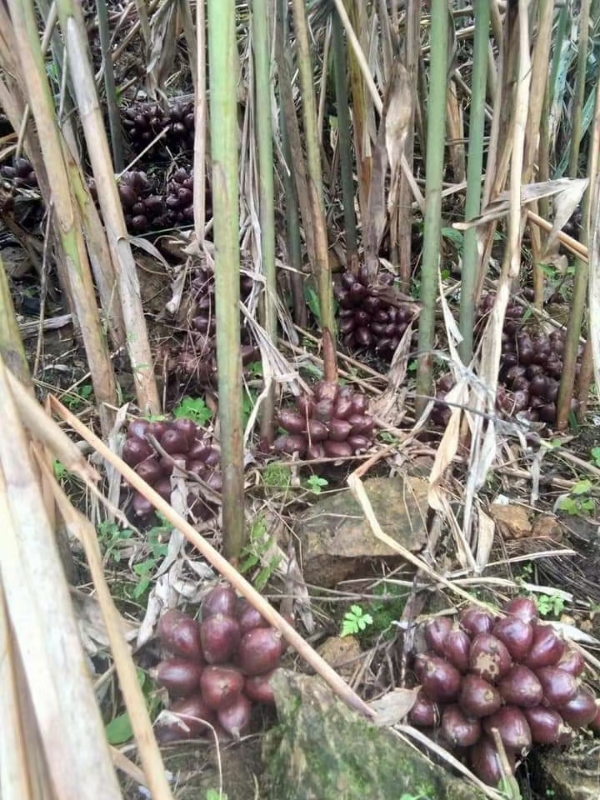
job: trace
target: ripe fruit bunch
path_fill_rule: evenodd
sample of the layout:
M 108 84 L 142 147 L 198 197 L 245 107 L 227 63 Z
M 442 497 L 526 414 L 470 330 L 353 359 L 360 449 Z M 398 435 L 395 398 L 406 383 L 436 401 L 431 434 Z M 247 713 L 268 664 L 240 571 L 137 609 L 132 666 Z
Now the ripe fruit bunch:
M 171 476 L 176 464 L 203 481 L 215 492 L 220 492 L 222 487 L 220 471 L 220 450 L 211 443 L 205 432 L 190 419 L 180 418 L 171 422 L 135 420 L 130 423 L 122 453 L 123 460 L 131 467 L 166 500 L 171 501 Z M 135 515 L 143 521 L 148 521 L 155 511 L 152 505 L 140 492 L 134 491 L 132 504 Z M 195 516 L 207 519 L 215 512 L 211 504 L 190 492 L 187 502 Z M 152 443 L 152 438 L 157 442 L 166 455 L 159 453 Z
M 339 329 L 343 345 L 349 349 L 373 350 L 378 356 L 390 360 L 412 318 L 413 312 L 406 306 L 398 307 L 389 302 L 394 278 L 390 273 L 379 273 L 376 283 L 369 283 L 366 270 L 363 266 L 356 276 L 349 271 L 342 274 L 340 284 L 336 286 L 334 292 L 340 307 L 340 316 Z
M 212 734 L 207 723 L 237 739 L 249 729 L 253 703 L 273 705 L 274 699 L 269 680 L 279 665 L 285 646 L 281 636 L 245 599 L 239 598 L 229 586 L 218 586 L 209 592 L 203 603 L 200 623 L 178 610 L 167 611 L 160 619 L 158 633 L 163 648 L 168 654 L 153 671 L 154 681 L 168 691 L 171 700 L 170 715 L 157 725 L 157 737 L 163 742 L 194 738 Z
M 549 334 L 542 332 L 532 333 L 523 326 L 524 308 L 512 300 L 507 308 L 502 337 L 502 352 L 499 378 L 501 384 L 498 389 L 496 406 L 498 411 L 510 416 L 520 413 L 521 417 L 532 422 L 540 421 L 553 424 L 556 414 L 556 402 L 563 365 L 562 357 L 564 352 L 566 331 L 557 329 Z M 436 388 L 437 403 L 433 407 L 431 418 L 435 424 L 446 425 L 450 414 L 450 409 L 442 402 L 453 384 L 452 376 L 446 374 L 438 382 Z M 480 303 L 477 316 L 480 320 L 491 311 L 494 301 L 494 295 L 485 295 Z M 572 399 L 572 411 L 577 412 L 579 405 L 578 400 Z
M 167 130 L 167 141 L 170 146 L 187 150 L 193 146 L 194 126 L 194 108 L 193 101 L 185 101 L 177 100 L 172 102 L 166 112 L 158 103 L 135 103 L 124 110 L 123 125 L 133 148 L 136 152 L 140 152 L 163 131 Z
M 172 224 L 181 223 L 188 224 L 193 221 L 193 173 L 180 166 L 175 172 L 167 185 L 167 189 L 165 201 Z
M 496 728 L 512 767 L 536 745 L 558 745 L 571 743 L 576 729 L 590 726 L 600 730 L 600 706 L 592 690 L 580 680 L 585 665 L 579 651 L 569 647 L 552 626 L 539 621 L 535 604 L 530 598 L 515 598 L 503 608 L 504 615 L 496 616 L 478 607 L 467 607 L 456 624 L 446 617 L 439 617 L 424 625 L 424 639 L 428 650 L 415 656 L 413 668 L 420 686 L 416 702 L 409 715 L 412 725 L 437 730 L 445 744 L 465 760 L 482 780 L 491 785 L 497 785 L 503 776 L 492 732 Z
M 5 165 L 0 168 L 0 176 L 5 180 L 11 183 L 12 187 L 17 188 L 36 188 L 38 185 L 36 176 L 31 163 L 28 159 L 21 157 L 17 157 L 13 159 L 13 166 Z
M 132 170 L 123 174 L 119 183 L 118 190 L 122 205 L 127 228 L 134 233 L 143 233 L 151 229 L 158 229 L 169 226 L 171 220 L 168 214 L 163 197 L 155 193 L 151 182 L 144 171 Z
M 372 444 L 374 436 L 374 420 L 367 412 L 367 401 L 364 395 L 359 394 L 347 386 L 340 386 L 334 382 L 322 381 L 316 385 L 312 396 L 302 395 L 297 402 L 296 409 L 282 409 L 278 416 L 278 424 L 287 432 L 275 440 L 274 447 L 277 451 L 290 454 L 297 453 L 300 458 L 321 459 L 325 457 L 342 458 L 365 452 Z
M 213 271 L 202 268 L 195 270 L 191 285 L 191 303 L 189 315 L 189 329 L 186 341 L 178 354 L 175 369 L 203 384 L 217 375 L 216 348 L 216 326 L 215 283 Z M 244 366 L 260 358 L 258 348 L 246 341 L 242 346 L 242 358 Z M 240 296 L 243 302 L 247 299 L 254 285 L 253 278 L 243 273 L 240 277 Z

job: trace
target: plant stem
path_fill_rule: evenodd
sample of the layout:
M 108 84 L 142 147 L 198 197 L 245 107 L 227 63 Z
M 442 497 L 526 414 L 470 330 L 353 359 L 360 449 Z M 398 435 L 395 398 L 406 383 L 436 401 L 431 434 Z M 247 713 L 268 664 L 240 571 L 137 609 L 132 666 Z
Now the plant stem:
M 577 177 L 579 170 L 579 157 L 581 138 L 582 109 L 584 104 L 586 76 L 588 55 L 590 0 L 581 0 L 581 4 L 579 16 L 579 37 L 575 91 L 573 101 L 573 120 L 571 138 L 571 145 L 569 161 L 569 175 L 572 179 Z
M 416 413 L 420 416 L 428 402 L 427 397 L 432 394 L 433 384 L 432 373 L 435 326 L 435 312 L 437 295 L 440 251 L 442 190 L 446 104 L 448 23 L 448 9 L 446 0 L 431 0 L 431 30 L 430 83 L 427 128 L 426 212 L 425 216 L 423 262 L 421 274 L 421 298 L 422 306 L 419 322 L 419 357 L 416 388 Z
M 469 143 L 465 213 L 465 221 L 473 220 L 479 213 L 481 206 L 481 178 L 483 166 L 483 155 L 487 74 L 489 31 L 489 0 L 475 0 L 475 30 L 473 52 L 472 97 L 470 106 L 469 129 Z M 460 329 L 463 339 L 459 347 L 459 352 L 464 364 L 468 365 L 472 358 L 477 281 L 479 272 L 479 261 L 477 249 L 478 237 L 477 227 L 472 227 L 465 232 L 460 301 Z
M 113 64 L 110 49 L 110 36 L 106 0 L 96 0 L 96 5 L 100 38 L 100 43 L 103 60 L 105 89 L 110 131 L 114 167 L 116 172 L 121 172 L 124 168 L 122 134 L 117 99 Z
M 242 369 L 239 316 L 240 286 L 238 148 L 237 99 L 237 47 L 235 23 L 235 4 L 221 0 L 208 0 L 208 16 L 210 87 L 211 145 L 212 154 L 217 334 L 217 355 L 223 486 L 223 543 L 226 556 L 232 563 L 238 563 L 245 541 L 242 417 Z

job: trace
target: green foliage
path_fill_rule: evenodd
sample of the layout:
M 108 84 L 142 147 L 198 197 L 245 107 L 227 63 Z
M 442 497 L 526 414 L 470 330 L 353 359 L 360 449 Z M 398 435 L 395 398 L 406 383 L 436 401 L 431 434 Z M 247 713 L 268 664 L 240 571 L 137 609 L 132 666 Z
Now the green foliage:
M 130 718 L 128 712 L 123 712 L 115 717 L 106 725 L 105 729 L 107 740 L 111 745 L 118 745 L 123 744 L 132 738 L 133 732 Z M 140 669 L 136 669 L 136 673 L 138 681 L 144 695 L 151 719 L 155 716 L 158 711 L 161 704 L 155 691 L 154 685 L 145 672 Z
M 451 242 L 454 246 L 459 255 L 462 255 L 464 248 L 464 237 L 462 232 L 450 227 L 444 227 L 441 231 L 442 237 Z
M 596 502 L 594 498 L 589 496 L 594 487 L 591 481 L 587 479 L 581 479 L 572 487 L 570 493 L 566 496 L 561 498 L 558 504 L 559 509 L 572 516 L 587 516 L 595 514 Z
M 264 564 L 266 553 L 273 546 L 273 538 L 268 535 L 266 522 L 263 516 L 259 515 L 253 522 L 249 535 L 249 542 L 242 552 L 242 558 L 239 570 L 242 574 L 252 573 L 252 581 L 257 591 L 262 591 L 279 565 L 281 559 L 277 554 Z
M 112 560 L 118 563 L 121 561 L 121 551 L 123 543 L 130 541 L 134 534 L 132 530 L 128 528 L 123 528 L 115 522 L 106 520 L 99 523 L 97 527 L 98 539 L 106 561 Z
M 212 788 L 207 791 L 205 800 L 228 800 L 227 795 L 223 793 L 219 790 L 212 789 Z
M 243 425 L 246 426 L 248 422 L 257 400 L 259 394 L 257 390 L 246 388 L 242 401 L 242 405 Z
M 202 398 L 197 398 L 185 397 L 173 411 L 174 418 L 185 418 L 190 419 L 200 426 L 205 425 L 212 417 L 213 413 L 207 406 Z
M 321 317 L 320 304 L 318 295 L 312 287 L 306 287 L 305 292 L 305 296 L 307 304 L 311 312 L 319 324 L 320 326 Z
M 373 617 L 373 629 L 379 633 L 382 633 L 387 636 L 393 636 L 394 632 L 392 628 L 392 623 L 400 618 L 404 610 L 405 602 L 405 596 L 400 587 L 384 581 L 375 588 L 374 594 L 380 596 L 381 600 L 373 600 L 368 607 L 370 612 Z
M 600 447 L 595 447 L 591 449 L 591 458 L 593 463 L 596 467 L 600 467 Z
M 321 490 L 328 485 L 328 481 L 325 479 L 317 475 L 312 475 L 306 479 L 306 484 L 307 486 L 313 494 L 319 494 L 323 491 Z
M 61 398 L 64 405 L 71 411 L 76 412 L 80 410 L 88 403 L 92 401 L 93 388 L 91 384 L 82 384 L 75 390 L 66 392 Z
M 53 470 L 55 478 L 59 481 L 61 481 L 68 475 L 68 471 L 64 465 L 58 459 L 54 459 L 53 464 Z
M 553 593 L 549 595 L 539 595 L 534 598 L 536 605 L 541 616 L 548 616 L 559 617 L 565 606 L 565 602 L 562 596 L 557 593 Z
M 289 487 L 291 479 L 291 470 L 289 467 L 280 465 L 278 462 L 271 462 L 265 469 L 262 474 L 264 486 L 269 488 L 276 489 L 286 489 Z
M 355 635 L 366 630 L 367 627 L 373 624 L 373 617 L 368 613 L 364 612 L 360 605 L 353 604 L 344 616 L 342 624 L 341 635 L 343 637 L 350 635 Z
M 249 375 L 253 377 L 262 378 L 263 376 L 263 367 L 261 361 L 250 362 L 246 367 L 246 369 Z

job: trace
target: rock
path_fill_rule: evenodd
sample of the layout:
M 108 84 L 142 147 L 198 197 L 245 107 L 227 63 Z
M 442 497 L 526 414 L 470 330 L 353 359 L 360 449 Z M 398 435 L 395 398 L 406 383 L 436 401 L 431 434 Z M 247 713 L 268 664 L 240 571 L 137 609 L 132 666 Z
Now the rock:
M 385 559 L 393 568 L 403 561 L 402 557 L 373 534 L 360 506 L 349 490 L 321 498 L 299 521 L 297 531 L 300 540 L 303 559 L 303 576 L 308 583 L 332 589 L 341 581 L 370 574 L 369 559 Z M 365 481 L 364 487 L 383 531 L 412 553 L 420 551 L 427 543 L 426 520 L 428 509 L 428 481 L 418 477 L 399 476 L 392 478 L 376 478 Z
M 423 797 L 439 800 L 483 800 L 484 795 L 466 781 L 452 777 L 442 768 L 431 764 L 419 751 L 395 736 L 386 728 L 378 728 L 342 703 L 319 678 L 300 675 L 279 669 L 272 682 L 275 693 L 279 725 L 267 734 L 263 754 L 266 764 L 266 785 L 263 795 L 272 800 L 374 800 L 398 800 L 404 795 Z
M 563 528 L 560 522 L 555 516 L 548 514 L 542 514 L 536 518 L 533 524 L 533 528 L 532 535 L 537 538 L 548 538 L 556 541 L 562 539 Z
M 518 539 L 532 536 L 533 527 L 527 511 L 524 507 L 517 505 L 507 505 L 495 503 L 489 506 L 489 514 L 495 522 L 498 529 L 505 539 Z
M 342 637 L 336 636 L 327 639 L 316 649 L 320 656 L 344 678 L 349 679 L 356 669 L 361 652 L 360 644 L 357 638 L 353 636 Z
M 543 796 L 552 796 L 561 800 L 597 800 L 599 793 L 600 770 L 597 769 L 597 756 L 591 752 L 579 754 L 580 758 L 572 758 L 570 752 L 562 753 L 558 749 L 553 749 L 538 755 L 537 761 L 540 767 Z M 595 747 L 595 742 L 589 742 L 589 748 Z

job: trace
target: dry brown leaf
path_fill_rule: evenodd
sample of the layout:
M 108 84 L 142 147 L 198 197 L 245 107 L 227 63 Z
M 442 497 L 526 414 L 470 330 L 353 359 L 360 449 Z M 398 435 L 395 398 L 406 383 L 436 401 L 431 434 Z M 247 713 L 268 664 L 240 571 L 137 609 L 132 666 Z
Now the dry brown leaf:
M 371 702 L 370 707 L 376 714 L 373 721 L 376 726 L 381 727 L 390 727 L 402 721 L 410 711 L 415 703 L 419 687 L 410 689 L 404 688 L 397 688 L 389 692 L 380 698 Z

